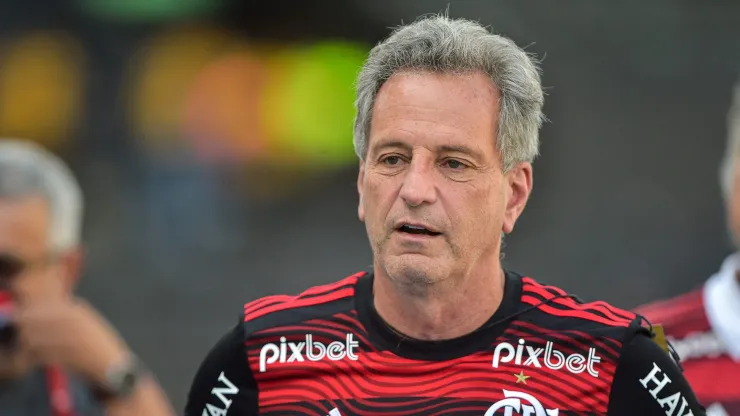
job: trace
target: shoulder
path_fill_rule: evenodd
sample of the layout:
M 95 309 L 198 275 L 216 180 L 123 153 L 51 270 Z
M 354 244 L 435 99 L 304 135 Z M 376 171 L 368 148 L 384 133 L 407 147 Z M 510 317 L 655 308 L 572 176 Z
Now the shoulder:
M 610 397 L 609 415 L 657 414 L 662 413 L 668 404 L 673 410 L 680 406 L 680 414 L 689 414 L 700 415 L 705 413 L 684 375 L 681 368 L 671 356 L 667 354 L 646 334 L 638 334 L 626 345 L 620 358 L 620 362 L 613 380 Z
M 550 342 L 553 355 L 556 349 L 584 356 L 599 357 L 599 368 L 607 378 L 613 376 L 622 354 L 624 346 L 629 343 L 640 333 L 649 334 L 649 330 L 641 325 L 641 319 L 635 314 L 602 301 L 584 302 L 573 295 L 560 288 L 543 284 L 530 277 L 522 277 L 522 315 L 510 325 L 509 331 L 534 336 L 546 342 Z
M 627 328 L 639 323 L 638 316 L 634 313 L 614 306 L 604 301 L 583 302 L 575 296 L 557 287 L 543 284 L 530 277 L 522 277 L 522 302 L 550 317 L 569 321 L 578 326 L 583 326 L 615 328 Z
M 274 295 L 261 298 L 245 304 L 243 310 L 243 320 L 245 333 L 249 334 L 273 327 L 293 324 L 353 310 L 354 304 L 355 287 L 359 279 L 368 273 L 359 272 L 333 283 L 312 287 L 296 295 Z
M 290 344 L 290 357 L 286 357 L 288 344 L 284 340 L 293 332 L 305 329 L 306 323 L 343 313 L 350 313 L 354 307 L 355 286 L 365 272 L 352 275 L 334 283 L 310 288 L 297 295 L 276 295 L 260 298 L 244 305 L 239 322 L 218 341 L 202 362 L 192 382 L 184 415 L 217 414 L 254 414 L 258 414 L 258 390 L 253 368 L 264 368 L 267 364 L 277 361 L 279 355 L 281 360 L 292 359 L 294 353 L 300 349 L 299 344 Z M 262 342 L 279 342 L 280 348 L 273 344 L 263 351 L 267 354 L 273 346 L 277 352 L 272 358 L 268 357 L 259 358 L 262 353 Z

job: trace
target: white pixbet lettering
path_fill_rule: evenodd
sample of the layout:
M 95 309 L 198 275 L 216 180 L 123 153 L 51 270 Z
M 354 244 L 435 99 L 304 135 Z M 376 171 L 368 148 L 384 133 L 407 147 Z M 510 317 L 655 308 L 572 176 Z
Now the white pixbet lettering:
M 211 389 L 211 394 L 217 397 L 221 403 L 221 408 L 212 404 L 207 403 L 205 408 L 203 409 L 202 416 L 225 416 L 233 401 L 229 396 L 233 396 L 239 393 L 239 389 L 226 377 L 224 372 L 221 372 L 218 378 L 220 385 Z
M 333 408 L 328 414 L 327 416 L 342 416 L 341 412 L 336 408 Z
M 536 416 L 558 416 L 560 409 L 545 409 L 541 402 L 533 396 L 526 393 L 513 391 L 503 390 L 505 398 L 492 405 L 483 416 L 494 416 L 500 410 L 504 409 L 507 416 L 513 415 L 514 410 L 517 415 Z M 527 404 L 521 402 L 524 400 Z
M 671 380 L 668 375 L 664 374 L 659 366 L 653 362 L 653 368 L 645 377 L 639 380 L 643 387 L 648 390 L 650 394 L 654 397 L 659 405 L 666 410 L 666 414 L 670 416 L 676 415 L 681 416 L 693 416 L 693 411 L 689 408 L 687 413 L 684 413 L 688 405 L 686 398 L 682 396 L 680 392 L 672 394 L 667 393 L 661 394 L 666 387 L 671 384 Z M 677 413 L 674 413 L 678 407 L 679 403 L 681 404 L 680 408 Z
M 327 345 L 313 340 L 313 335 L 307 334 L 304 342 L 288 342 L 285 337 L 280 337 L 280 344 L 270 343 L 264 345 L 260 351 L 259 360 L 259 372 L 265 372 L 268 365 L 278 363 L 285 363 L 311 361 L 320 361 L 326 358 L 333 361 L 338 361 L 346 358 L 356 361 L 358 357 L 355 350 L 359 347 L 359 342 L 355 340 L 353 334 L 347 334 L 345 342 L 335 341 Z
M 595 348 L 589 348 L 588 357 L 584 357 L 584 355 L 576 353 L 567 356 L 555 348 L 554 343 L 549 341 L 545 343 L 545 348 L 537 348 L 526 345 L 525 339 L 520 339 L 516 348 L 510 343 L 505 342 L 498 344 L 494 351 L 493 355 L 492 366 L 497 369 L 500 364 L 512 362 L 517 365 L 530 366 L 541 368 L 543 364 L 549 369 L 558 370 L 564 367 L 572 373 L 579 374 L 586 371 L 593 377 L 598 377 L 600 373 L 596 370 L 595 365 L 601 362 L 601 357 L 597 356 Z M 525 350 L 527 358 L 522 362 Z

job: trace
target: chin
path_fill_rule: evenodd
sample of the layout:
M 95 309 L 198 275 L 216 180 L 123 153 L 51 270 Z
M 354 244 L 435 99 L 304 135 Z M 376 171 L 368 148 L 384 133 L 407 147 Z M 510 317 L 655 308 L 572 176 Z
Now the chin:
M 384 268 L 391 280 L 403 286 L 421 289 L 427 288 L 444 279 L 447 268 L 440 264 L 439 260 L 416 254 L 406 254 L 386 260 Z

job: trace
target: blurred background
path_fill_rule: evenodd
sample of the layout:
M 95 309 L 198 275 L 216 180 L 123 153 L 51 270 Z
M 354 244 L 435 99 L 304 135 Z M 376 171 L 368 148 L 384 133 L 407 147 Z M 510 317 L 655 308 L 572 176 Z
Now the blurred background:
M 274 1 L 156 0 L 4 0 L 0 6 L 0 136 L 31 138 L 67 159 L 82 183 L 87 203 L 85 229 L 89 260 L 80 292 L 100 308 L 157 374 L 179 410 L 197 366 L 218 337 L 236 322 L 244 302 L 278 292 L 296 293 L 309 286 L 334 281 L 372 264 L 363 225 L 356 218 L 356 159 L 352 149 L 353 80 L 367 52 L 396 25 L 449 8 L 449 15 L 479 20 L 543 58 L 547 122 L 542 132 L 542 155 L 535 164 L 535 187 L 531 202 L 506 244 L 505 266 L 590 299 L 602 298 L 624 308 L 691 289 L 712 274 L 730 251 L 718 181 L 718 166 L 724 149 L 731 88 L 740 72 L 740 1 L 496 1 L 378 0 Z

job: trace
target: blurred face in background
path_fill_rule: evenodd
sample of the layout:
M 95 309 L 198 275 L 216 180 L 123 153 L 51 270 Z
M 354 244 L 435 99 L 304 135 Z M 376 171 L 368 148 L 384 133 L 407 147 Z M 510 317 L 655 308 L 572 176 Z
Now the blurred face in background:
M 367 154 L 361 165 L 358 181 L 358 189 L 360 196 L 359 217 L 365 223 L 377 266 L 398 284 L 413 286 L 426 286 L 440 282 L 454 275 L 464 275 L 478 266 L 485 268 L 497 266 L 502 232 L 510 232 L 525 203 L 531 188 L 531 165 L 523 163 L 504 174 L 496 147 L 496 136 L 499 110 L 497 90 L 483 74 L 440 74 L 401 72 L 393 75 L 380 89 L 374 106 Z
M 77 253 L 54 253 L 49 249 L 51 219 L 48 205 L 43 197 L 29 196 L 8 199 L 0 197 L 0 289 L 10 293 L 16 305 L 31 305 L 42 302 L 50 296 L 70 296 L 77 274 L 79 257 Z M 5 345 L 0 347 L 0 377 L 6 378 L 24 373 L 32 364 L 31 359 L 21 346 L 9 347 Z
M 733 240 L 736 244 L 736 248 L 740 249 L 740 163 L 736 162 L 733 171 L 733 176 L 726 203 L 727 203 L 727 219 L 728 225 L 732 234 Z

